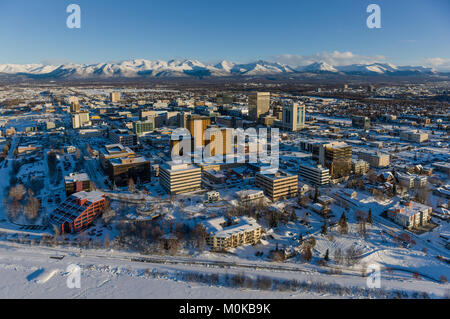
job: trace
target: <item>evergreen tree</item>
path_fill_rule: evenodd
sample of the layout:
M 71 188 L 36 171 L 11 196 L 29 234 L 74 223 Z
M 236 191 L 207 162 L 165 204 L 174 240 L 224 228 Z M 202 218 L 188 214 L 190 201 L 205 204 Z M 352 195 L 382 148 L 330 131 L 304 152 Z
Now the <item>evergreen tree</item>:
M 325 261 L 329 261 L 329 249 L 327 249 L 326 252 L 324 259 Z
M 322 227 L 321 234 L 326 235 L 327 235 L 328 231 L 328 229 L 326 221 L 324 221 L 324 223 Z
M 366 222 L 370 224 L 374 223 L 373 222 L 372 217 L 372 213 L 370 207 L 369 209 L 368 216 Z
M 340 232 L 343 234 L 348 232 L 348 228 L 347 219 L 344 211 L 338 223 Z

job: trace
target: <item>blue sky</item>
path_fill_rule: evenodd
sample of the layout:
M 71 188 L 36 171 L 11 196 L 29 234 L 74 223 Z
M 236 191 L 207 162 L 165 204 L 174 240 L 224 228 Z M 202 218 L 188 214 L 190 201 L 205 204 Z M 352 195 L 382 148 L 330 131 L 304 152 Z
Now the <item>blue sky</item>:
M 450 68 L 450 0 L 444 0 L 303 0 L 242 0 L 210 1 L 198 0 L 167 0 L 163 1 L 141 0 L 0 0 L 0 63 L 91 63 L 139 58 L 164 60 L 190 58 L 209 63 L 224 60 L 246 62 L 261 59 L 292 64 L 305 64 L 315 61 L 323 61 L 339 65 L 362 62 L 384 61 L 400 65 L 413 64 L 426 64 L 441 68 Z M 368 29 L 366 25 L 366 7 L 373 2 L 381 6 L 382 29 Z M 66 7 L 72 3 L 79 4 L 82 11 L 81 29 L 67 29 L 66 24 Z

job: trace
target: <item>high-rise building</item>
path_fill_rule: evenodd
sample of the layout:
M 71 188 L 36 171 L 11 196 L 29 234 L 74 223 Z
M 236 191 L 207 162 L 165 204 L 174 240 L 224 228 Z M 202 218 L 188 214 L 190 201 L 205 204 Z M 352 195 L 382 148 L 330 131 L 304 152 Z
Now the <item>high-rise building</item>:
M 80 113 L 76 113 L 72 114 L 72 128 L 76 129 L 79 128 L 91 125 L 89 114 L 89 112 L 78 112 Z
M 80 104 L 77 102 L 72 102 L 70 105 L 70 113 L 79 113 L 81 110 Z
M 120 101 L 121 97 L 121 96 L 120 92 L 111 92 L 110 95 L 110 100 L 112 103 L 116 103 Z
M 270 105 L 270 92 L 257 92 L 249 94 L 248 98 L 248 102 L 249 116 L 251 120 L 256 122 L 262 115 L 266 115 L 269 111 Z
M 186 121 L 186 127 L 189 131 L 191 135 L 193 138 L 194 144 L 194 148 L 201 147 L 205 146 L 204 135 L 204 133 L 206 129 L 211 123 L 211 121 L 209 117 L 202 116 L 196 115 L 189 115 Z
M 322 144 L 319 150 L 319 161 L 321 165 L 325 166 L 330 169 L 330 175 L 334 178 L 349 176 L 351 172 L 352 151 L 352 147 L 344 142 L 331 142 L 333 143 Z M 314 159 L 314 152 L 313 157 Z
M 286 129 L 292 131 L 297 131 L 303 129 L 305 124 L 305 106 L 306 105 L 292 102 L 283 106 L 282 119 L 282 126 Z
M 362 116 L 354 116 L 352 119 L 352 126 L 358 128 L 364 129 L 366 130 L 370 129 L 370 120 L 368 117 Z

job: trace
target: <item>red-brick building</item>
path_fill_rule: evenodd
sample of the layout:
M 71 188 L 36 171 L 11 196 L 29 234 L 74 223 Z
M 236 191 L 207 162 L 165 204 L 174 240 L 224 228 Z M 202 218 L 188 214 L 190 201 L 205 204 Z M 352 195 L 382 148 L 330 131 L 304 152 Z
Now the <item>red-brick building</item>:
M 96 191 L 88 192 L 82 191 L 71 195 L 52 212 L 50 216 L 50 223 L 59 230 L 60 234 L 78 232 L 84 229 L 102 212 L 105 205 L 105 196 L 103 193 Z

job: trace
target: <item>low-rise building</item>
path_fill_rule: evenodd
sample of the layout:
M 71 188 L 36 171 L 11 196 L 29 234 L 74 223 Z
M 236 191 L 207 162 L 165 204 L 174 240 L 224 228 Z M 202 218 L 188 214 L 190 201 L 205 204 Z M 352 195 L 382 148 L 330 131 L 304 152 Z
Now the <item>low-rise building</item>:
M 367 173 L 369 169 L 369 163 L 363 160 L 357 160 L 353 159 L 352 162 L 352 172 L 357 175 L 363 175 Z
M 119 186 L 124 186 L 128 184 L 131 177 L 135 183 L 139 182 L 144 183 L 151 180 L 151 172 L 150 161 L 141 156 L 137 156 L 131 149 L 120 144 L 112 144 L 110 145 L 106 145 L 100 152 L 99 158 L 101 166 L 112 182 Z
M 159 172 L 160 183 L 163 188 L 170 194 L 177 194 L 189 192 L 201 189 L 201 168 L 189 163 L 181 163 L 169 162 L 160 165 Z
M 358 152 L 357 154 L 359 158 L 369 163 L 370 166 L 375 168 L 379 168 L 388 167 L 390 163 L 390 155 L 388 154 L 383 153 L 379 152 Z
M 409 130 L 405 130 L 400 132 L 400 139 L 411 142 L 417 143 L 421 143 L 428 140 L 429 136 L 428 133 L 421 132 L 419 131 Z
M 239 202 L 243 204 L 243 205 L 256 204 L 264 199 L 264 192 L 261 190 L 252 189 L 237 191 L 235 196 L 238 198 Z
M 82 191 L 71 195 L 54 210 L 50 215 L 50 222 L 58 233 L 62 234 L 78 232 L 86 228 L 102 211 L 105 205 L 105 197 L 103 193 L 97 191 L 87 192 Z
M 92 182 L 90 180 L 89 176 L 85 173 L 72 173 L 67 176 L 64 177 L 65 185 L 66 195 L 69 196 L 74 193 L 84 191 L 88 192 L 92 190 L 93 186 Z
M 316 165 L 311 162 L 304 161 L 299 163 L 299 175 L 304 179 L 314 185 L 320 186 L 330 184 L 330 173 L 329 169 L 324 167 L 320 165 Z
M 392 207 L 387 210 L 387 216 L 395 222 L 400 225 L 409 229 L 419 226 L 422 226 L 428 223 L 431 217 L 432 207 L 427 206 L 419 203 L 410 201 L 410 202 L 404 204 L 398 203 Z
M 205 200 L 208 202 L 215 202 L 220 201 L 220 196 L 219 192 L 215 191 L 210 191 L 205 194 Z
M 136 134 L 132 134 L 127 130 L 122 129 L 118 129 L 116 130 L 110 131 L 109 136 L 112 143 L 117 144 L 121 144 L 124 146 L 131 147 L 137 145 L 137 136 Z
M 250 244 L 256 244 L 260 239 L 262 232 L 262 228 L 255 219 L 247 217 L 242 217 L 229 222 L 223 217 L 218 218 L 210 219 L 204 223 L 205 228 L 208 235 L 206 239 L 207 244 L 213 249 L 211 250 L 220 251 L 226 250 L 240 246 Z

